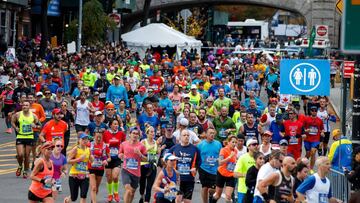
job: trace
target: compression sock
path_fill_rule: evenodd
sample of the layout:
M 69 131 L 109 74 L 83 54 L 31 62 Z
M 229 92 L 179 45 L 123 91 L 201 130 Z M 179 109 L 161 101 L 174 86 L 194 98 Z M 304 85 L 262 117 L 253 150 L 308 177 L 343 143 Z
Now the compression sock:
M 112 191 L 113 187 L 113 184 L 115 183 L 111 182 L 113 183 L 108 184 L 110 183 L 107 183 L 107 190 L 109 195 L 112 195 L 113 193 L 113 189 Z
M 7 128 L 11 128 L 11 124 L 10 120 L 6 118 L 5 120 Z
M 119 186 L 119 181 L 115 182 L 113 182 L 113 189 L 114 193 L 118 193 L 119 191 L 118 192 Z

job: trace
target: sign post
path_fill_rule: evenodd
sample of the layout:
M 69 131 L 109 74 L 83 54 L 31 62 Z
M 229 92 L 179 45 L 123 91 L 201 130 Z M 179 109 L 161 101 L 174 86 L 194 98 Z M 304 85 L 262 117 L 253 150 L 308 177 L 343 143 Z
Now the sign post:
M 282 60 L 280 64 L 280 84 L 287 84 L 280 87 L 280 93 L 283 94 L 306 95 L 313 96 L 321 95 L 322 96 L 330 96 L 330 62 L 327 60 L 293 60 L 290 59 L 286 60 Z

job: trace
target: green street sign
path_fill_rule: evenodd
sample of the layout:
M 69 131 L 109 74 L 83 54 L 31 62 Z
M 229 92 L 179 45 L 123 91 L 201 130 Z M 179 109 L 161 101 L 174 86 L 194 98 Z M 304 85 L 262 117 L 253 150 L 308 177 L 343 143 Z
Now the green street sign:
M 345 4 L 343 10 L 342 20 L 341 41 L 341 49 L 344 53 L 353 54 L 359 54 L 360 52 L 360 37 L 358 37 L 360 32 L 359 20 L 360 18 L 360 0 L 345 0 L 344 3 Z

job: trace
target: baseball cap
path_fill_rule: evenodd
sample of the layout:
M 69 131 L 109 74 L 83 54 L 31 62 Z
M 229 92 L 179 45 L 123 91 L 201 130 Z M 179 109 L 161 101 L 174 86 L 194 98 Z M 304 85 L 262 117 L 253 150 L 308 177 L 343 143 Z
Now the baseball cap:
M 101 115 L 102 115 L 104 114 L 100 111 L 96 111 L 94 115 L 96 116 Z
M 62 111 L 58 108 L 55 108 L 52 112 L 53 115 L 58 114 Z
M 141 92 L 145 92 L 146 90 L 147 89 L 143 86 L 139 87 L 138 91 Z
M 9 81 L 5 84 L 7 85 L 12 84 L 12 83 L 13 82 Z
M 114 109 L 115 107 L 113 103 L 110 103 L 106 105 L 106 109 L 112 109 L 110 108 Z
M 192 84 L 191 87 L 191 89 L 197 89 L 197 86 L 194 84 Z
M 341 135 L 341 133 L 340 129 L 336 128 L 338 129 L 334 129 L 332 132 L 332 135 L 333 137 Z
M 204 63 L 204 66 L 209 66 L 209 63 Z
M 221 68 L 218 66 L 215 67 L 216 71 L 217 70 Z
M 115 74 L 114 79 L 116 79 L 120 80 L 122 78 L 118 75 L 116 75 Z
M 185 94 L 184 97 L 185 98 L 190 98 L 189 94 Z
M 43 93 L 41 92 L 37 92 L 36 95 L 37 97 L 42 96 L 43 96 Z
M 88 139 L 89 137 L 90 136 L 85 133 L 81 133 L 79 136 L 80 139 Z
M 317 110 L 319 108 L 316 106 L 311 106 L 310 109 L 314 109 Z
M 97 91 L 95 91 L 93 95 L 94 96 L 99 96 L 99 92 Z
M 169 160 L 176 160 L 179 158 L 175 156 L 171 153 L 166 153 L 164 156 L 164 160 L 165 162 Z
M 273 136 L 272 135 L 272 133 L 268 130 L 266 130 L 262 135 L 262 136 L 267 135 Z
M 283 120 L 283 115 L 281 114 L 276 114 L 276 120 L 279 120 L 277 121 L 282 120 Z
M 49 141 L 45 142 L 43 145 L 42 143 L 41 149 L 42 149 L 54 148 L 55 147 L 53 143 Z
M 58 88 L 57 91 L 57 93 L 63 93 L 64 91 L 64 89 L 62 88 Z
M 180 123 L 180 125 L 184 126 L 188 126 L 189 122 L 188 119 L 184 118 L 181 118 Z
M 258 144 L 258 141 L 255 139 L 251 138 L 247 140 L 246 145 L 247 147 L 253 144 Z
M 286 139 L 282 139 L 281 141 L 280 139 L 279 145 L 281 146 L 285 145 L 288 146 L 288 141 Z

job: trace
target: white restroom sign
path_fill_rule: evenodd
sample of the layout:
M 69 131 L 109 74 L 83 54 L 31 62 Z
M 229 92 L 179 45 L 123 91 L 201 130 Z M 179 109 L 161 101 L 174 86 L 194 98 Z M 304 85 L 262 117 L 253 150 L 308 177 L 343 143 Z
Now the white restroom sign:
M 281 78 L 280 87 L 280 93 L 283 94 L 310 95 L 328 95 L 330 91 L 330 64 L 328 60 L 282 60 L 280 66 L 280 80 Z

